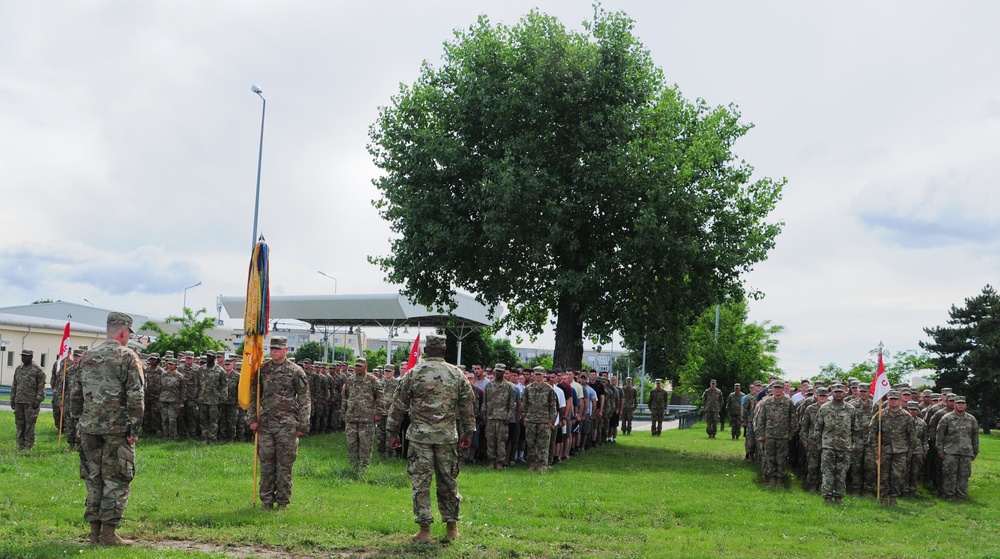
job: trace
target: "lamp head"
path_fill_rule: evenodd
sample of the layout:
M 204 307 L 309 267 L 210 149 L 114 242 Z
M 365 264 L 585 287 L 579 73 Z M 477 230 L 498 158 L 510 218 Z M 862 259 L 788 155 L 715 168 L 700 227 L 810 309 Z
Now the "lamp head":
M 254 83 L 251 87 L 251 91 L 256 94 L 260 95 L 262 93 L 262 89 Z

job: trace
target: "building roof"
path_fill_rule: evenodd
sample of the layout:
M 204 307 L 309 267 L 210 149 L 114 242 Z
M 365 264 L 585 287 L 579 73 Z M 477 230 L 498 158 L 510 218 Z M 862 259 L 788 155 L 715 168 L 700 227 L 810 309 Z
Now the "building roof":
M 61 332 L 66 324 L 66 318 L 64 317 L 60 320 L 51 319 L 4 312 L 0 312 L 0 326 L 51 330 L 57 332 Z M 79 323 L 75 320 L 71 320 L 71 333 L 85 332 L 96 334 L 104 334 L 106 331 L 106 326 L 98 327 L 86 324 Z
M 105 332 L 107 315 L 114 310 L 86 305 L 60 301 L 58 302 L 34 304 L 0 308 L 0 314 L 15 315 L 26 318 L 30 317 L 53 321 L 61 329 L 69 318 L 72 330 L 84 325 L 97 328 L 99 332 Z M 138 331 L 138 327 L 145 323 L 150 318 L 144 314 L 128 313 L 133 319 L 133 328 Z
M 491 325 L 495 319 L 490 317 L 489 309 L 470 296 L 459 293 L 454 296 L 457 306 L 452 314 L 438 313 L 424 307 L 410 303 L 406 297 L 398 293 L 383 294 L 344 294 L 289 296 L 272 296 L 270 300 L 270 319 L 295 319 L 314 325 L 378 327 L 395 327 L 407 325 L 456 329 L 479 328 Z M 222 303 L 231 318 L 242 318 L 246 297 L 230 297 L 222 296 Z M 496 316 L 502 314 L 502 307 Z

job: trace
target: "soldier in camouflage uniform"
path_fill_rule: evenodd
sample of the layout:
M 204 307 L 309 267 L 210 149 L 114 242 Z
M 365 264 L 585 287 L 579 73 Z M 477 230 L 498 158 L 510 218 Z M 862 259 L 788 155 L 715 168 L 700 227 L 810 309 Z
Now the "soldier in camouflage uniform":
M 199 424 L 200 417 L 197 398 L 199 391 L 199 369 L 194 363 L 194 353 L 186 350 L 183 354 L 184 364 L 178 367 L 184 379 L 185 385 L 184 394 L 187 399 L 182 410 L 183 419 L 180 425 L 184 435 L 188 438 L 197 438 L 200 434 Z
M 159 404 L 159 399 L 161 387 L 161 376 L 164 371 L 160 364 L 160 355 L 157 353 L 152 353 L 149 357 L 144 369 L 144 375 L 146 383 L 145 390 L 145 415 L 143 421 L 143 429 L 145 434 L 154 436 L 161 427 L 161 416 Z
M 881 476 L 880 480 L 881 504 L 895 506 L 897 497 L 901 496 L 908 484 L 908 472 L 906 468 L 906 461 L 914 443 L 914 422 L 912 417 L 901 409 L 901 394 L 893 389 L 888 395 L 889 409 L 882 412 L 881 417 L 877 414 L 872 418 L 869 428 L 869 443 L 876 443 L 876 456 L 881 462 Z M 877 445 L 881 433 L 881 446 Z
M 385 459 L 391 458 L 393 453 L 388 444 L 388 436 L 386 428 L 388 417 L 388 412 L 391 406 L 395 393 L 400 381 L 394 375 L 394 367 L 389 365 L 382 368 L 382 376 L 380 380 L 382 385 L 383 399 L 379 410 L 380 419 L 376 425 L 376 430 L 377 446 L 380 458 Z
M 920 404 L 914 400 L 907 403 L 907 411 L 914 419 L 915 438 L 916 442 L 910 454 L 908 466 L 908 485 L 905 495 L 910 496 L 916 495 L 917 490 L 920 477 L 923 471 L 923 464 L 928 451 L 927 426 L 919 416 Z
M 62 408 L 62 431 L 66 437 L 70 450 L 77 450 L 79 446 L 79 439 L 76 433 L 77 418 L 72 412 L 72 407 L 70 403 L 71 389 L 73 383 L 79 371 L 79 362 L 87 346 L 72 350 L 72 358 L 68 360 L 65 370 L 65 388 L 61 402 Z M 57 402 L 53 396 L 53 409 L 55 409 Z M 62 373 L 60 369 L 60 375 L 59 382 L 62 383 Z
M 522 396 L 522 422 L 525 426 L 525 450 L 526 458 L 529 464 L 529 470 L 541 470 L 548 461 L 549 436 L 552 436 L 558 410 L 557 398 L 553 390 L 545 381 L 546 370 L 542 367 L 537 366 L 533 368 L 534 381 L 526 387 Z
M 634 387 L 632 377 L 626 378 L 626 385 L 623 389 L 622 408 L 621 412 L 622 422 L 622 432 L 626 435 L 630 435 L 632 431 L 632 424 L 635 411 L 638 405 L 638 390 Z
M 979 426 L 975 417 L 966 412 L 967 403 L 964 396 L 955 396 L 955 409 L 941 418 L 936 431 L 936 444 L 942 464 L 942 494 L 948 500 L 968 498 L 968 481 L 971 474 L 971 465 L 979 453 Z
M 226 374 L 226 390 L 220 408 L 220 438 L 226 442 L 234 442 L 239 435 L 240 427 L 238 423 L 239 411 L 238 399 L 240 375 L 235 369 L 234 362 L 232 358 L 225 360 L 223 368 Z
M 121 538 L 115 533 L 128 502 L 131 482 L 135 474 L 135 443 L 141 430 L 144 411 L 144 381 L 142 364 L 137 354 L 126 346 L 132 332 L 132 318 L 125 313 L 111 312 L 107 318 L 107 340 L 84 355 L 80 363 L 80 371 L 74 380 L 71 392 L 72 410 L 79 419 L 77 428 L 81 438 L 81 476 L 85 481 L 87 493 L 85 518 L 91 525 L 90 543 L 112 546 L 132 543 Z
M 63 410 L 65 405 L 64 396 L 64 377 L 68 371 L 69 359 L 65 359 L 62 361 L 55 361 L 52 366 L 49 384 L 51 388 L 52 400 L 52 413 L 54 424 L 57 430 L 63 429 Z
M 845 494 L 847 474 L 851 464 L 850 456 L 857 443 L 861 431 L 856 410 L 844 402 L 845 390 L 843 385 L 837 384 L 832 387 L 833 401 L 819 407 L 810 436 L 810 450 L 815 446 L 821 447 L 822 492 L 825 503 L 833 502 L 840 505 Z
M 333 409 L 333 413 L 331 427 L 333 431 L 340 431 L 344 429 L 342 409 L 343 389 L 345 383 L 348 377 L 347 366 L 345 362 L 340 362 L 333 378 L 331 397 L 331 405 Z
M 355 375 L 345 383 L 343 391 L 343 406 L 349 463 L 357 476 L 364 473 L 371 460 L 372 448 L 375 432 L 375 423 L 381 418 L 380 411 L 383 404 L 383 396 L 382 385 L 375 376 L 366 372 L 364 361 L 359 358 L 355 364 Z
M 755 431 L 758 437 L 758 441 L 763 443 L 764 457 L 763 472 L 768 481 L 768 487 L 783 486 L 789 451 L 789 442 L 797 428 L 797 422 L 793 405 L 790 399 L 784 396 L 784 384 L 778 380 L 772 386 L 772 395 L 768 398 L 761 401 L 757 407 L 757 418 L 755 426 Z
M 258 453 L 261 469 L 260 489 L 261 507 L 267 511 L 277 505 L 278 510 L 284 510 L 291 499 L 292 487 L 292 468 L 298 452 L 298 438 L 308 432 L 311 403 L 307 380 L 303 370 L 287 358 L 287 337 L 273 336 L 270 342 L 270 360 L 261 365 L 256 382 L 251 383 L 250 402 L 248 418 L 251 430 L 258 434 Z M 258 409 L 257 399 L 258 383 L 260 392 Z
M 176 358 L 166 358 L 167 369 L 160 375 L 160 391 L 158 403 L 160 408 L 162 423 L 162 433 L 167 440 L 175 439 L 178 434 L 178 420 L 186 399 L 184 391 L 185 387 L 183 376 L 177 369 Z
M 805 451 L 807 480 L 809 491 L 815 493 L 819 492 L 820 474 L 821 447 L 817 438 L 818 434 L 813 429 L 818 411 L 827 402 L 828 394 L 827 389 L 819 386 L 816 390 L 816 402 L 808 404 L 799 421 L 800 440 Z
M 753 422 L 754 413 L 757 402 L 757 395 L 761 388 L 761 381 L 755 381 L 751 384 L 750 393 L 743 398 L 741 409 L 741 423 L 744 429 L 745 460 L 752 461 L 756 459 L 757 441 L 754 430 Z
M 22 364 L 16 367 L 11 387 L 9 404 L 14 411 L 16 428 L 16 441 L 19 450 L 31 450 L 35 440 L 35 429 L 41 403 L 45 397 L 46 376 L 42 368 L 33 363 L 33 350 L 24 349 L 21 353 Z
M 608 372 L 603 372 L 600 377 L 600 381 L 604 388 L 605 392 L 605 403 L 601 418 L 601 429 L 599 441 L 606 443 L 612 442 L 611 419 L 617 413 L 618 401 L 617 392 L 613 386 L 609 383 Z
M 738 440 L 741 434 L 741 423 L 742 401 L 744 394 L 741 390 L 741 384 L 735 383 L 733 392 L 727 397 L 726 404 L 726 410 L 729 417 L 731 432 L 731 439 Z
M 650 393 L 648 405 L 651 415 L 651 436 L 659 436 L 662 431 L 662 427 L 663 417 L 667 407 L 667 393 L 662 387 L 662 379 L 656 379 L 655 383 L 655 387 Z
M 853 495 L 874 494 L 877 472 L 877 461 L 875 455 L 875 444 L 868 442 L 869 427 L 873 416 L 877 409 L 870 396 L 870 388 L 867 384 L 858 388 L 858 396 L 848 404 L 854 407 L 860 432 L 854 450 L 851 455 L 850 486 Z
M 940 456 L 940 449 L 936 449 L 936 433 L 938 425 L 943 417 L 955 410 L 955 400 L 956 396 L 949 387 L 942 390 L 942 396 L 940 405 L 930 407 L 929 419 L 926 421 L 928 438 L 935 441 L 935 457 L 931 469 L 931 478 L 937 493 L 944 498 L 942 472 L 943 474 L 943 462 Z
M 206 354 L 206 366 L 199 371 L 200 378 L 198 384 L 199 389 L 198 400 L 202 441 L 207 444 L 217 442 L 219 433 L 220 406 L 228 395 L 228 383 L 225 370 L 216 361 L 216 352 L 209 350 Z M 225 355 L 219 352 L 220 356 Z
M 457 526 L 460 515 L 461 496 L 458 491 L 457 478 L 459 472 L 458 447 L 467 448 L 471 445 L 471 433 L 476 429 L 472 403 L 474 396 L 471 386 L 457 369 L 444 361 L 446 337 L 436 334 L 428 334 L 424 348 L 426 360 L 409 371 L 401 380 L 389 412 L 387 431 L 391 435 L 390 448 L 401 448 L 399 432 L 405 415 L 410 414 L 410 424 L 406 434 L 409 443 L 408 466 L 407 470 L 411 477 L 414 514 L 420 529 L 412 538 L 417 543 L 430 543 L 430 524 L 434 521 L 430 500 L 430 484 L 432 476 L 436 477 L 436 493 L 442 521 L 447 524 L 447 537 L 453 539 L 460 536 Z M 458 429 L 465 433 L 459 441 Z
M 506 460 L 506 443 L 509 435 L 508 428 L 508 420 L 514 413 L 517 403 L 516 393 L 513 384 L 505 380 L 505 367 L 496 366 L 494 370 L 495 380 L 486 384 L 484 400 L 485 404 L 487 458 L 490 462 L 490 469 L 503 470 Z
M 723 404 L 723 393 L 716 387 L 717 381 L 713 378 L 710 382 L 710 387 L 703 392 L 702 399 L 702 404 L 705 415 L 707 425 L 706 430 L 709 438 L 715 438 Z

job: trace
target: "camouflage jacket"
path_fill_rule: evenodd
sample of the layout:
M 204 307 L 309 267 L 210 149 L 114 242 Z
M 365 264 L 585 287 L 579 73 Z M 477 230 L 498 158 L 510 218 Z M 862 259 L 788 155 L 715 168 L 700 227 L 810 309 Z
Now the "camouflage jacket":
M 402 378 L 394 396 L 385 428 L 389 436 L 397 436 L 405 414 L 409 413 L 411 422 L 406 434 L 411 441 L 426 444 L 455 444 L 458 440 L 458 428 L 469 435 L 475 431 L 475 419 L 473 409 L 474 394 L 471 386 L 457 368 L 446 363 L 442 358 L 432 357 L 412 369 Z
M 650 392 L 648 406 L 651 412 L 658 413 L 663 413 L 667 407 L 667 393 L 665 389 L 661 388 L 655 388 Z
M 32 362 L 30 365 L 18 365 L 15 370 L 10 392 L 10 402 L 18 404 L 30 404 L 37 407 L 41 404 L 45 397 L 46 376 L 42 368 Z
M 752 429 L 754 412 L 757 402 L 755 395 L 751 393 L 743 398 L 741 414 L 741 422 L 751 429 Z
M 200 405 L 218 405 L 223 402 L 228 392 L 228 384 L 225 370 L 217 364 L 210 368 L 203 368 L 199 371 L 198 394 L 197 400 Z
M 401 382 L 401 379 L 395 377 L 389 378 L 382 377 L 380 381 L 383 387 L 383 400 L 380 415 L 387 416 L 392 404 L 394 397 L 396 391 Z
M 513 384 L 505 380 L 501 382 L 491 382 L 486 385 L 485 394 L 485 404 L 486 410 L 484 415 L 487 420 L 502 420 L 507 421 L 513 414 L 516 408 L 517 403 L 515 390 Z
M 926 456 L 929 449 L 929 445 L 927 435 L 927 427 L 925 422 L 920 418 L 918 414 L 914 419 L 915 437 L 917 444 L 911 451 L 911 455 L 915 455 Z
M 854 407 L 845 403 L 838 404 L 831 400 L 818 409 L 811 429 L 812 433 L 810 439 L 824 449 L 830 449 L 840 451 L 853 451 L 860 436 L 860 423 Z
M 772 397 L 762 400 L 757 407 L 757 417 L 755 425 L 755 433 L 758 437 L 762 436 L 766 439 L 790 439 L 797 430 L 797 421 L 794 409 L 795 407 L 790 398 L 784 396 L 780 398 Z
M 164 371 L 160 377 L 160 387 L 159 402 L 161 403 L 178 404 L 186 402 L 185 385 L 183 375 L 175 369 L 174 371 Z
M 151 403 L 159 401 L 159 396 L 161 389 L 161 376 L 165 373 L 165 369 L 161 367 L 157 367 L 153 369 L 148 368 L 144 368 L 144 375 L 146 382 L 145 395 L 147 401 Z
M 942 418 L 937 427 L 936 440 L 936 451 L 939 453 L 975 457 L 979 452 L 979 427 L 976 418 L 967 412 L 960 416 L 955 412 L 950 412 Z
M 736 392 L 734 391 L 728 396 L 725 408 L 729 417 L 734 418 L 738 421 L 741 416 L 742 408 L 742 399 L 745 394 L 741 392 Z
M 522 396 L 522 418 L 527 423 L 555 423 L 558 411 L 557 397 L 549 384 L 533 382 L 526 387 Z
M 915 432 L 913 418 L 902 409 L 894 411 L 884 409 L 881 418 L 877 414 L 872 417 L 869 427 L 868 442 L 877 445 L 878 436 L 881 431 L 881 452 L 888 454 L 897 454 L 902 453 L 909 454 L 915 443 Z
M 58 362 L 54 362 L 51 369 L 49 384 L 52 390 L 52 401 L 53 405 L 59 405 L 63 391 L 63 364 L 66 365 L 67 378 L 68 376 L 68 372 L 69 360 L 64 360 L 62 363 Z
M 196 402 L 199 391 L 198 383 L 200 370 L 197 366 L 189 366 L 185 365 L 180 366 L 176 369 L 182 374 L 185 385 L 185 389 L 184 391 L 187 401 Z
M 247 411 L 248 423 L 258 423 L 261 430 L 277 429 L 294 424 L 297 432 L 308 433 L 310 425 L 311 402 L 306 375 L 300 367 L 287 359 L 280 364 L 269 361 L 265 362 L 259 370 L 260 400 L 259 414 L 256 406 L 258 382 L 251 383 L 250 396 L 250 404 Z
M 226 374 L 227 387 L 225 400 L 223 403 L 227 405 L 238 405 L 238 401 L 240 377 L 240 373 L 235 371 Z
M 815 425 L 815 419 L 820 408 L 819 403 L 815 402 L 806 407 L 800 418 L 798 423 L 799 429 L 799 440 L 802 444 L 807 446 L 810 451 L 818 451 L 820 448 L 815 438 L 812 427 Z
M 948 409 L 946 405 L 935 412 L 926 423 L 927 423 L 927 437 L 936 441 L 936 432 L 940 422 L 944 416 L 953 411 L 953 409 Z
M 702 397 L 702 404 L 704 412 L 721 412 L 723 403 L 723 395 L 720 389 L 710 387 L 704 391 Z
M 638 402 L 638 390 L 633 386 L 627 386 L 623 388 L 623 392 L 622 411 L 633 411 L 637 408 Z
M 362 377 L 355 375 L 348 379 L 343 388 L 343 401 L 342 405 L 344 421 L 351 422 L 371 423 L 375 421 L 375 416 L 379 414 L 383 398 L 382 385 L 375 376 L 366 372 Z
M 609 417 L 618 412 L 618 396 L 615 387 L 608 383 L 604 383 L 605 393 L 604 416 Z
M 80 370 L 74 381 L 71 392 L 72 415 L 79 418 L 78 428 L 85 434 L 123 434 L 127 436 L 138 435 L 141 429 L 144 410 L 144 378 L 142 364 L 137 354 L 129 348 L 109 339 L 84 354 L 80 362 Z

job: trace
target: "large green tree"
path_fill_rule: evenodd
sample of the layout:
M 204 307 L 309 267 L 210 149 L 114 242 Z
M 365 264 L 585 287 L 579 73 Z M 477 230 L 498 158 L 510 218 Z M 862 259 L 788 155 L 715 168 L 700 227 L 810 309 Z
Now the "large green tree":
M 750 129 L 734 106 L 710 107 L 703 101 L 690 102 L 669 85 L 633 32 L 633 22 L 626 15 L 597 9 L 582 31 L 570 31 L 554 18 L 534 10 L 513 26 L 492 23 L 484 16 L 445 45 L 440 68 L 425 62 L 416 84 L 403 85 L 370 129 L 370 151 L 383 174 L 374 181 L 382 196 L 373 202 L 395 234 L 389 255 L 371 258 L 416 303 L 453 310 L 455 288 L 467 290 L 488 306 L 507 304 L 501 325 L 537 335 L 552 315 L 556 321 L 555 366 L 574 367 L 581 362 L 584 336 L 605 340 L 617 329 L 636 347 L 649 332 L 682 329 L 705 308 L 728 294 L 742 292 L 741 275 L 766 257 L 781 226 L 765 220 L 779 198 L 784 181 L 752 179 L 753 169 L 732 153 L 733 143 Z
M 216 327 L 216 320 L 209 316 L 203 316 L 207 311 L 203 308 L 195 312 L 188 308 L 184 308 L 184 317 L 170 316 L 165 319 L 164 323 L 176 323 L 181 324 L 176 332 L 168 333 L 156 323 L 152 321 L 145 322 L 139 329 L 156 332 L 156 339 L 147 345 L 147 352 L 163 354 L 170 349 L 177 355 L 184 351 L 193 351 L 197 355 L 209 350 L 225 350 L 226 346 L 210 336 L 208 332 Z
M 966 299 L 963 307 L 952 306 L 949 312 L 948 326 L 923 328 L 933 341 L 920 343 L 921 347 L 935 355 L 933 360 L 938 370 L 937 385 L 953 388 L 957 394 L 965 395 L 969 403 L 969 411 L 975 415 L 987 434 L 1000 417 L 1000 296 L 991 285 L 986 285 L 980 294 Z

